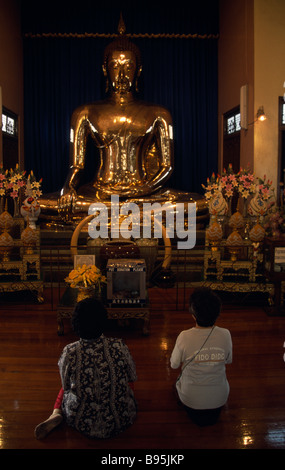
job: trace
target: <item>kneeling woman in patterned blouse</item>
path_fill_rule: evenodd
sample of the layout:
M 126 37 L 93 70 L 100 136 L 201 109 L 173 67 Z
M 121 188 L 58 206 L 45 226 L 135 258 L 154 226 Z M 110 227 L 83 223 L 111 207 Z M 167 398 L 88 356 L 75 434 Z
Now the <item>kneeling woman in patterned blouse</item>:
M 73 329 L 80 339 L 68 345 L 64 348 L 58 364 L 62 384 L 62 388 L 56 401 L 52 415 L 45 421 L 37 426 L 35 430 L 35 436 L 39 439 L 43 438 L 64 419 L 66 423 L 90 438 L 110 438 L 121 432 L 134 422 L 137 410 L 133 390 L 129 384 L 137 379 L 135 364 L 126 344 L 120 339 L 105 337 L 103 333 L 106 325 L 107 313 L 104 307 L 98 300 L 89 298 L 83 300 L 76 305 L 72 320 Z

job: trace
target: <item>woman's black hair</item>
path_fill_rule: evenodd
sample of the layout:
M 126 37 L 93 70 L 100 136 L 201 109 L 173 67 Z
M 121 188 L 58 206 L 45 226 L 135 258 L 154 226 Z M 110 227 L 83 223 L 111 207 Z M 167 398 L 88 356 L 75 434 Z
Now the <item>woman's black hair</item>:
M 83 339 L 95 339 L 99 337 L 104 331 L 106 326 L 107 318 L 107 312 L 104 306 L 101 301 L 95 298 L 87 298 L 77 303 L 74 309 L 72 317 L 72 325 L 73 329 L 78 336 Z
M 209 327 L 214 325 L 220 313 L 221 307 L 221 300 L 219 296 L 213 291 L 209 288 L 205 288 L 201 287 L 194 290 L 194 292 L 190 295 L 189 304 L 191 312 L 194 316 L 198 325 L 204 327 Z

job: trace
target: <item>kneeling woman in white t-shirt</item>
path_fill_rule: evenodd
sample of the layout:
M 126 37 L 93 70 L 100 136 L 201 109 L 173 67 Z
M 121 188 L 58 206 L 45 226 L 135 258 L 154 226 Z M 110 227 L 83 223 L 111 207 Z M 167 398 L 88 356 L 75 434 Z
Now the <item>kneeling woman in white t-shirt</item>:
M 232 363 L 232 342 L 229 330 L 216 326 L 215 323 L 220 313 L 221 307 L 221 300 L 210 288 L 197 288 L 190 297 L 189 310 L 196 322 L 195 327 L 182 331 L 177 338 L 170 360 L 171 366 L 174 369 L 181 367 L 181 372 L 176 383 L 176 387 L 179 398 L 195 422 L 200 425 L 214 424 L 218 419 L 221 409 L 228 399 L 229 391 L 229 385 L 226 375 L 226 364 Z

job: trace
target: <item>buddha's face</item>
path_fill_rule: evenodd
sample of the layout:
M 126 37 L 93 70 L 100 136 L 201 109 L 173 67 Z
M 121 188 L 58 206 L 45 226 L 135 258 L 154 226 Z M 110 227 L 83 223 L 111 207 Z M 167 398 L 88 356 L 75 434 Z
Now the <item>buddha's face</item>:
M 131 91 L 135 79 L 136 73 L 136 59 L 135 54 L 131 51 L 113 51 L 109 57 L 107 65 L 109 79 L 113 90 L 120 93 L 120 94 L 124 94 Z

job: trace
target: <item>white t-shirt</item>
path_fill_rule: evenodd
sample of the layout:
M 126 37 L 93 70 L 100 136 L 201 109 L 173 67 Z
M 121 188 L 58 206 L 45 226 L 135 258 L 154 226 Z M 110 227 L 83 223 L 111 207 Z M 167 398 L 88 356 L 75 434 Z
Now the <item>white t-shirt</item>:
M 232 363 L 232 342 L 229 330 L 215 326 L 211 333 L 211 328 L 199 328 L 195 327 L 181 332 L 178 337 L 170 359 L 171 366 L 174 370 L 182 365 L 182 374 L 176 385 L 180 400 L 187 406 L 194 409 L 212 409 L 220 407 L 226 403 L 229 393 L 229 386 L 226 375 L 226 369 L 225 365 Z M 183 367 L 191 357 L 193 360 L 183 369 Z M 203 347 L 203 344 L 210 333 L 210 335 Z

